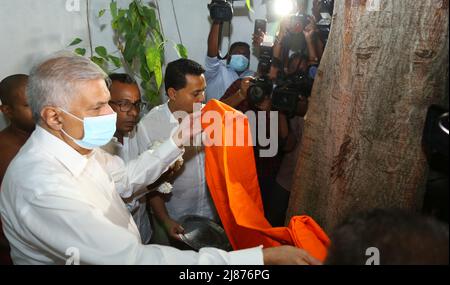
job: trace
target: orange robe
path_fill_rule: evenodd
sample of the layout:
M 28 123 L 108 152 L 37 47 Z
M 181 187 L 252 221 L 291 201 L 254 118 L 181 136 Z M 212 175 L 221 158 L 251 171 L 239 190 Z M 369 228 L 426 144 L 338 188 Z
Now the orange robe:
M 293 245 L 303 249 L 319 260 L 325 259 L 330 241 L 327 235 L 313 219 L 307 216 L 297 216 L 292 218 L 288 227 L 272 227 L 265 217 L 256 172 L 253 148 L 250 144 L 246 143 L 245 146 L 206 146 L 205 151 L 206 157 L 205 170 L 208 187 L 226 233 L 232 246 L 236 250 L 258 246 L 271 247 L 282 245 Z M 247 118 L 239 112 L 225 104 L 212 99 L 202 110 L 204 118 L 205 112 L 210 111 L 218 112 L 222 118 L 221 129 L 212 131 L 208 127 L 213 121 L 201 123 L 207 137 L 214 138 L 217 131 L 222 133 L 222 145 L 225 141 L 225 115 L 243 119 L 245 134 L 246 134 L 249 127 Z M 245 135 L 245 142 L 251 138 Z M 233 128 L 236 128 L 236 121 L 234 121 Z M 237 134 L 233 133 L 234 139 Z

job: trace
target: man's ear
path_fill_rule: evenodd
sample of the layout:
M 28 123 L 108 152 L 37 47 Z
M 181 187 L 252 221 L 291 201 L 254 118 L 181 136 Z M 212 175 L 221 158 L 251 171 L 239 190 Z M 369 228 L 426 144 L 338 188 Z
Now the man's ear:
M 177 93 L 175 89 L 174 88 L 170 88 L 167 90 L 167 94 L 170 100 L 172 101 L 176 101 L 176 93 Z
M 42 109 L 41 114 L 42 121 L 50 128 L 56 131 L 60 131 L 62 128 L 63 118 L 61 115 L 61 111 L 60 110 L 54 107 L 47 106 Z
M 12 115 L 12 110 L 10 106 L 8 105 L 0 105 L 0 112 L 2 112 L 6 118 L 11 119 Z

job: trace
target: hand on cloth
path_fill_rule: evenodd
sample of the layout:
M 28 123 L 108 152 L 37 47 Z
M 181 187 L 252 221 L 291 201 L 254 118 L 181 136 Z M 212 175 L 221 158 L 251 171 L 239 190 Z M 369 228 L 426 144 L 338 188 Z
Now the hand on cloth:
M 263 249 L 264 263 L 266 265 L 322 265 L 322 263 L 317 259 L 308 254 L 305 250 L 301 249 L 291 246 L 281 246 L 268 248 Z

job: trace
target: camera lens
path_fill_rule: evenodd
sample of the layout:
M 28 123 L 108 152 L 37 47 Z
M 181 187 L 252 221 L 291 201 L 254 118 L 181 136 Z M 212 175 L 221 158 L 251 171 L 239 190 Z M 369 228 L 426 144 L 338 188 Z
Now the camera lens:
M 250 86 L 248 90 L 248 96 L 251 102 L 255 104 L 260 102 L 264 99 L 265 93 L 264 95 L 264 90 L 260 87 L 256 85 L 252 85 L 254 86 Z

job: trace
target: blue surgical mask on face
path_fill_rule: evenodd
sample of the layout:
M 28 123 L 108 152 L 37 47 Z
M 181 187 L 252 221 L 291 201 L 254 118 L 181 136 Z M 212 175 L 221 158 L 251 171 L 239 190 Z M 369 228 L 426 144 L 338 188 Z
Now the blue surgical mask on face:
M 236 55 L 232 55 L 231 58 L 229 65 L 229 67 L 236 71 L 237 72 L 241 72 L 245 71 L 248 67 L 249 63 L 249 59 L 243 55 L 237 54 Z
M 85 117 L 83 120 L 63 109 L 60 110 L 71 116 L 82 122 L 83 122 L 84 134 L 83 138 L 79 140 L 72 137 L 68 134 L 62 129 L 63 133 L 74 141 L 74 143 L 81 147 L 85 149 L 92 149 L 103 146 L 110 142 L 116 130 L 117 113 L 113 112 L 112 114 L 100 116 L 92 117 Z

